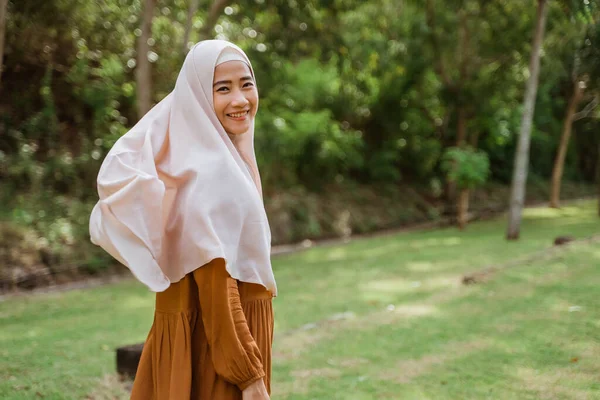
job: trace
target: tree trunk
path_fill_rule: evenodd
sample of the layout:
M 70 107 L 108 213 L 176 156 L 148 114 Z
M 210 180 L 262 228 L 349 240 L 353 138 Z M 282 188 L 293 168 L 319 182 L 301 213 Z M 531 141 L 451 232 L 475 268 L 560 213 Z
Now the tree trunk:
M 456 146 L 461 148 L 464 147 L 467 135 L 467 117 L 465 107 L 462 105 L 460 105 L 457 111 L 457 131 Z
M 206 22 L 202 28 L 201 33 L 201 39 L 211 39 L 213 36 L 212 32 L 219 18 L 222 14 L 224 10 L 233 0 L 214 0 L 210 9 L 207 17 Z
M 464 148 L 467 135 L 467 125 L 468 121 L 466 109 L 463 105 L 459 105 L 457 109 L 456 141 L 455 146 L 460 148 Z M 450 214 L 458 211 L 459 208 L 456 183 L 452 181 L 447 181 L 445 187 L 445 196 L 446 202 L 445 206 L 446 212 Z
M 3 69 L 3 59 L 4 49 L 5 37 L 6 19 L 8 0 L 0 0 L 0 83 Z
M 152 24 L 153 17 L 156 0 L 144 0 L 142 7 L 141 35 L 138 40 L 137 47 L 137 66 L 135 71 L 137 104 L 138 118 L 142 118 L 150 109 L 152 105 L 152 87 L 151 64 L 148 58 L 148 54 L 150 49 L 148 42 L 151 36 Z
M 435 11 L 436 7 L 433 0 L 427 0 L 426 5 L 426 22 L 429 28 L 431 34 L 429 36 L 436 58 L 435 70 L 446 87 L 450 87 L 454 86 L 445 66 L 440 43 L 437 36 L 438 30 L 437 31 L 436 15 Z
M 459 229 L 463 230 L 466 226 L 468 221 L 469 194 L 469 189 L 462 189 L 460 192 L 457 207 L 457 220 Z
M 467 116 L 465 108 L 463 105 L 459 105 L 457 109 L 456 141 L 455 146 L 462 149 L 464 147 L 467 134 Z M 451 212 L 458 211 L 459 204 L 457 202 L 458 200 L 456 183 L 448 180 L 446 188 L 446 209 Z
M 555 208 L 559 208 L 561 183 L 566 155 L 571 134 L 573 121 L 577 108 L 582 98 L 583 88 L 580 82 L 576 81 L 574 85 L 574 89 L 569 101 L 563 125 L 562 133 L 557 153 L 554 164 L 551 182 L 551 188 L 550 207 Z
M 597 181 L 598 185 L 598 215 L 600 218 L 600 144 L 599 142 L 597 156 L 596 176 Z
M 540 57 L 548 8 L 547 5 L 547 0 L 538 0 L 537 20 L 533 42 L 529 68 L 530 74 L 527 85 L 524 101 L 524 108 L 514 166 L 510 203 L 509 218 L 507 233 L 507 240 L 515 240 L 519 238 L 521 220 L 525 197 L 525 193 L 528 169 L 530 144 L 532 124 L 539 77 L 540 61 Z
M 188 44 L 193 24 L 193 18 L 197 11 L 199 6 L 199 0 L 189 0 L 189 6 L 186 24 L 183 41 L 182 53 L 185 57 L 188 51 Z

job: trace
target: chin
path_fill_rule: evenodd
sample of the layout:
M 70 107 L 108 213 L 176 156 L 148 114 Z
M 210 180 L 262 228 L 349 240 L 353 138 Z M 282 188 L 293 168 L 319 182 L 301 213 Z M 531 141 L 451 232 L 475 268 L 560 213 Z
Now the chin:
M 236 135 L 236 136 L 245 134 L 247 131 L 247 129 L 242 131 L 238 129 L 226 129 L 226 132 L 230 135 Z
M 233 135 L 241 135 L 247 132 L 251 128 L 251 124 L 246 124 L 248 125 L 239 126 L 241 125 L 233 126 L 224 126 L 225 129 L 228 134 Z

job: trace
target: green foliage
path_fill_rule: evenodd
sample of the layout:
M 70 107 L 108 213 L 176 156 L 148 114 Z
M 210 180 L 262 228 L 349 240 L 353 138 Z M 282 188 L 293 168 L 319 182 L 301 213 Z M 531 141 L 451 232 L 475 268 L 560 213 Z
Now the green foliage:
M 489 159 L 486 153 L 480 150 L 475 150 L 471 148 L 464 148 L 452 147 L 447 149 L 443 157 L 442 164 L 442 168 L 447 174 L 449 181 L 455 182 L 460 189 L 472 189 L 483 185 L 487 181 L 489 174 Z
M 489 156 L 491 182 L 509 183 L 519 125 L 535 14 L 534 4 L 520 0 L 334 1 L 254 0 L 243 4 L 231 3 L 217 22 L 212 36 L 235 42 L 246 50 L 255 68 L 261 101 L 256 123 L 256 148 L 267 198 L 283 191 L 317 192 L 341 182 L 374 185 L 434 185 L 437 199 L 449 171 L 441 167 L 449 148 L 457 145 L 459 109 L 466 114 L 466 143 L 474 143 Z M 39 211 L 25 205 L 24 194 L 46 201 L 38 207 L 58 210 L 53 219 L 65 218 L 84 236 L 85 226 L 72 219 L 57 199 L 64 196 L 85 208 L 95 200 L 95 179 L 101 161 L 114 142 L 136 122 L 134 75 L 141 0 L 106 0 L 99 2 L 80 0 L 9 0 L 5 52 L 0 99 L 0 178 L 7 209 L 34 215 Z M 543 180 L 550 175 L 575 64 L 588 79 L 589 93 L 598 88 L 600 44 L 597 25 L 599 1 L 552 1 L 532 138 L 532 173 Z M 184 0 L 157 0 L 150 44 L 154 101 L 159 101 L 172 89 L 183 58 L 181 50 L 189 3 Z M 576 181 L 593 181 L 598 147 L 598 124 L 593 119 L 576 123 L 577 134 L 566 161 L 565 176 Z M 198 41 L 209 8 L 204 2 L 192 20 L 191 41 Z M 328 230 L 307 217 L 307 235 Z M 49 223 L 35 225 L 54 235 Z M 482 172 L 465 178 L 468 183 L 482 176 Z M 24 223 L 22 217 L 4 212 Z
M 332 111 L 326 107 L 339 89 L 340 80 L 334 67 L 330 65 L 323 66 L 317 60 L 305 60 L 295 64 L 287 62 L 278 71 L 282 83 L 277 85 L 261 102 L 257 123 L 256 150 L 262 165 L 279 166 L 275 168 L 265 168 L 263 174 L 267 184 L 280 186 L 305 184 L 314 186 L 333 181 L 336 176 L 346 174 L 352 169 L 361 167 L 363 160 L 361 150 L 362 144 L 360 132 L 354 130 L 335 120 Z
M 535 16 L 533 6 L 518 0 L 487 2 L 481 0 L 408 2 L 399 3 L 389 0 L 328 2 L 313 0 L 305 2 L 272 1 L 230 5 L 215 27 L 214 36 L 240 43 L 254 62 L 261 94 L 261 108 L 257 122 L 257 148 L 267 188 L 300 185 L 313 189 L 342 178 L 363 181 L 402 181 L 439 179 L 441 158 L 446 148 L 455 145 L 457 108 L 462 106 L 468 114 L 468 135 L 478 135 L 480 144 L 493 158 L 492 179 L 507 181 L 512 167 L 512 154 L 520 120 L 520 104 L 524 88 L 529 42 Z M 39 8 L 33 0 L 10 1 L 4 90 L 22 95 L 0 108 L 8 135 L 0 139 L 4 162 L 12 165 L 8 179 L 22 188 L 33 182 L 30 163 L 38 162 L 52 171 L 41 175 L 43 186 L 61 192 L 93 197 L 90 183 L 106 151 L 135 121 L 135 46 L 141 6 L 140 0 L 111 0 L 100 2 L 54 0 Z M 599 11 L 596 0 L 583 4 L 568 2 L 553 4 L 542 73 L 542 106 L 537 106 L 536 121 L 548 135 L 548 142 L 532 146 L 541 152 L 535 160 L 552 160 L 566 92 L 561 89 L 570 78 L 573 50 L 582 45 L 581 60 L 594 60 L 598 45 L 592 29 L 584 41 L 582 33 Z M 156 102 L 171 90 L 183 57 L 178 51 L 187 19 L 187 1 L 157 1 L 151 43 Z M 208 9 L 203 6 L 193 18 L 192 40 L 197 40 Z M 569 157 L 566 168 L 574 179 L 578 176 L 577 156 Z M 548 176 L 552 167 L 546 162 L 535 166 L 541 176 Z M 23 145 L 39 149 L 24 155 Z M 595 64 L 591 61 L 584 64 L 587 72 Z

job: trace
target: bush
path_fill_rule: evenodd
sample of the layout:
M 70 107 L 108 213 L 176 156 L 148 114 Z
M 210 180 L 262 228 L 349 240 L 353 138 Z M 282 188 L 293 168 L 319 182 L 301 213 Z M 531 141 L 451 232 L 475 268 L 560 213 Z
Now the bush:
M 490 172 L 489 161 L 487 154 L 480 150 L 475 150 L 469 147 L 464 148 L 450 147 L 445 153 L 442 160 L 442 168 L 447 174 L 449 181 L 456 183 L 459 189 L 472 189 L 481 186 L 486 182 Z

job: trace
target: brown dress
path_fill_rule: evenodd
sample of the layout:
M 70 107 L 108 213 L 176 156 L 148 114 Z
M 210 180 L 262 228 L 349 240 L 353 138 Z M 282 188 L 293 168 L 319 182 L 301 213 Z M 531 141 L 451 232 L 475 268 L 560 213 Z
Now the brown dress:
M 224 259 L 215 259 L 169 287 L 165 292 L 157 293 L 154 321 L 144 347 L 132 391 L 131 400 L 227 400 L 242 399 L 242 390 L 259 379 L 263 378 L 270 394 L 271 356 L 273 329 L 272 295 L 264 286 L 237 281 L 226 272 Z

